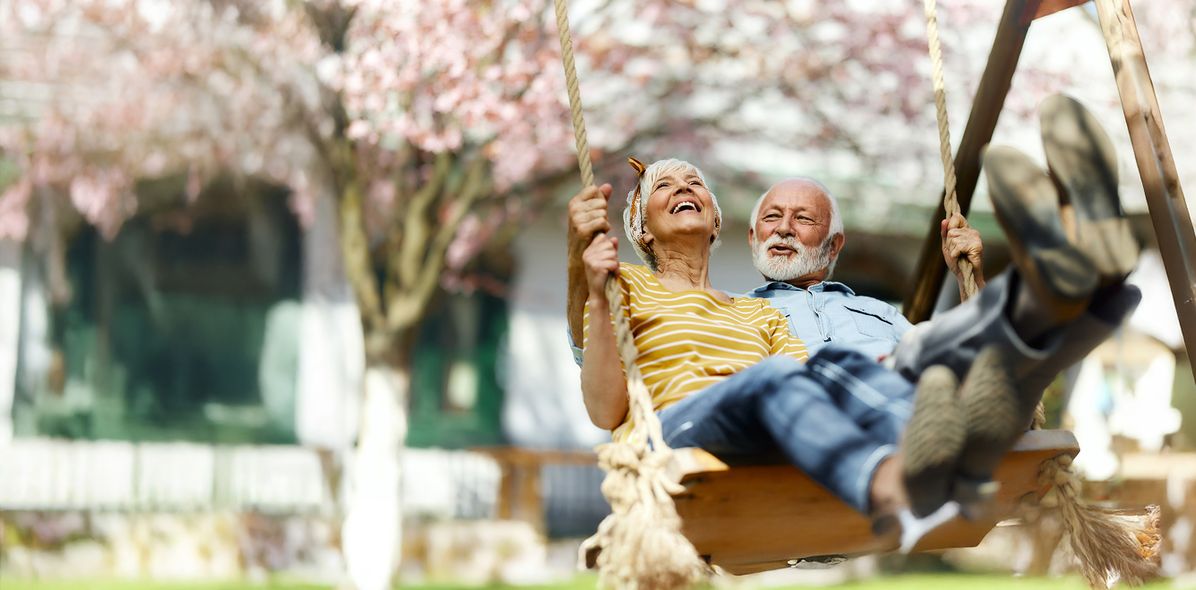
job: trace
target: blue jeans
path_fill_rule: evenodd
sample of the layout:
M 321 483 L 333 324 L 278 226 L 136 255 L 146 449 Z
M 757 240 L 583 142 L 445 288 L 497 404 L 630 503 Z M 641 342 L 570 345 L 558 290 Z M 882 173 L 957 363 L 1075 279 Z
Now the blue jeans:
M 779 450 L 795 465 L 863 514 L 869 511 L 869 489 L 873 473 L 881 461 L 894 453 L 901 433 L 912 412 L 914 388 L 906 379 L 858 352 L 828 344 L 805 364 L 787 357 L 771 357 L 659 412 L 666 443 L 671 447 L 700 447 L 720 457 L 767 454 Z

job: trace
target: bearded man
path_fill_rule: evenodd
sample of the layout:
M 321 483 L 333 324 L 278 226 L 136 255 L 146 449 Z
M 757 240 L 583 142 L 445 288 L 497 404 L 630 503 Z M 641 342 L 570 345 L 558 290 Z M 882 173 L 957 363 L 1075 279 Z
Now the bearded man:
M 797 177 L 778 182 L 758 199 L 751 213 L 748 237 L 755 266 L 768 282 L 747 295 L 768 299 L 789 317 L 791 332 L 803 340 L 812 354 L 831 342 L 849 346 L 874 358 L 889 357 L 902 336 L 913 327 L 896 308 L 880 300 L 857 294 L 845 284 L 830 280 L 846 239 L 837 201 L 823 184 L 811 178 Z M 944 258 L 959 279 L 958 255 L 963 252 L 972 263 L 979 286 L 983 287 L 982 244 L 978 232 L 967 226 L 963 216 L 954 216 L 942 225 Z

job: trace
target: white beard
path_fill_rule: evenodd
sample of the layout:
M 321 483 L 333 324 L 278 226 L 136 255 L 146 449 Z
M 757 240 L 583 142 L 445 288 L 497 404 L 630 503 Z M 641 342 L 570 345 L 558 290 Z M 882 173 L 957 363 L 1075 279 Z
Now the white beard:
M 830 270 L 834 268 L 831 255 L 832 235 L 818 248 L 809 248 L 792 237 L 782 237 L 774 234 L 762 243 L 753 241 L 753 256 L 754 266 L 768 279 L 782 282 L 791 280 L 827 269 L 829 278 Z M 793 249 L 795 254 L 787 257 L 770 255 L 769 249 L 774 245 L 784 245 Z

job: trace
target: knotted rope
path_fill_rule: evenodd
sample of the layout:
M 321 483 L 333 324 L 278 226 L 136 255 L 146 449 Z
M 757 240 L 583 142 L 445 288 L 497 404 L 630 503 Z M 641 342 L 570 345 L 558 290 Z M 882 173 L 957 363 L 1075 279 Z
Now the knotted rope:
M 1156 505 L 1147 506 L 1145 515 L 1102 510 L 1086 504 L 1081 497 L 1081 480 L 1071 469 L 1072 458 L 1065 454 L 1043 463 L 1038 477 L 1040 485 L 1052 487 L 1038 503 L 1043 508 L 1058 510 L 1072 550 L 1079 562 L 1081 573 L 1092 588 L 1108 588 L 1112 582 L 1119 580 L 1133 586 L 1140 585 L 1158 576 L 1158 556 L 1161 539 L 1159 528 L 1160 509 Z
M 1070 542 L 1085 579 L 1095 588 L 1106 588 L 1111 577 L 1116 577 L 1132 585 L 1138 584 L 1157 575 L 1157 558 L 1159 539 L 1157 506 L 1148 506 L 1145 518 L 1134 518 L 1102 511 L 1085 503 L 1081 496 L 1081 479 L 1072 471 L 1070 456 L 1062 456 L 1046 462 L 1040 467 L 1040 482 L 1054 486 L 1043 499 L 1042 506 L 1058 508 Z M 940 145 L 940 154 L 944 169 L 944 209 L 948 217 L 961 212 L 956 195 L 956 175 L 951 150 L 941 49 L 938 33 L 936 0 L 924 0 L 924 6 Z M 978 290 L 970 261 L 962 256 L 958 263 L 966 298 L 974 295 Z M 1040 400 L 1033 416 L 1033 428 L 1040 429 L 1045 421 L 1045 412 Z
M 598 463 L 606 473 L 602 490 L 613 512 L 601 522 L 595 535 L 586 540 L 581 547 L 581 559 L 598 549 L 597 565 L 603 586 L 639 590 L 688 588 L 704 577 L 707 569 L 690 542 L 681 533 L 681 524 L 671 494 L 681 490 L 665 473 L 673 455 L 663 439 L 660 421 L 655 414 L 651 398 L 637 365 L 638 354 L 625 310 L 621 281 L 613 275 L 606 280 L 605 293 L 613 320 L 618 350 L 626 373 L 631 429 L 625 440 L 601 445 L 598 449 Z M 587 187 L 594 183 L 567 13 L 567 0 L 554 0 L 564 69 L 574 132 L 582 186 Z

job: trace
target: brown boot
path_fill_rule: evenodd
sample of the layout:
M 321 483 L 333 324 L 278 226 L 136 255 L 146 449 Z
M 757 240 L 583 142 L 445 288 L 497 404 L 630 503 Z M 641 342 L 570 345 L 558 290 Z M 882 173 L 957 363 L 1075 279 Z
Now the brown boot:
M 1025 431 L 1029 417 L 1025 403 L 1020 399 L 1005 355 L 997 346 L 991 346 L 982 350 L 974 362 L 960 390 L 960 399 L 966 422 L 966 435 L 958 466 L 958 478 L 955 483 L 954 496 L 964 507 L 965 514 L 975 515 L 997 490 L 991 480 L 993 473 L 1003 457 Z
M 1077 101 L 1067 96 L 1055 95 L 1045 100 L 1039 108 L 1042 137 L 1049 170 L 1061 189 L 1062 194 L 1074 207 L 1076 214 L 1076 246 L 1095 264 L 1102 285 L 1119 283 L 1134 269 L 1139 253 L 1139 247 L 1124 216 L 1119 200 L 1117 158 L 1113 143 L 1094 116 Z
M 1097 287 L 1098 277 L 1094 264 L 1088 257 L 1068 241 L 1061 224 L 1057 190 L 1048 175 L 1025 155 L 1015 149 L 1002 146 L 991 146 L 984 151 L 984 168 L 996 217 L 1008 237 L 1013 260 L 1025 289 L 1020 289 L 1014 312 L 1014 326 L 1026 342 L 1055 327 L 1066 324 L 1083 313 Z
M 903 478 L 911 509 L 916 516 L 923 517 L 935 511 L 950 499 L 952 482 L 965 440 L 965 419 L 956 395 L 957 381 L 953 372 L 942 366 L 932 366 L 923 372 L 917 386 L 914 410 L 902 439 L 902 453 L 904 457 Z

